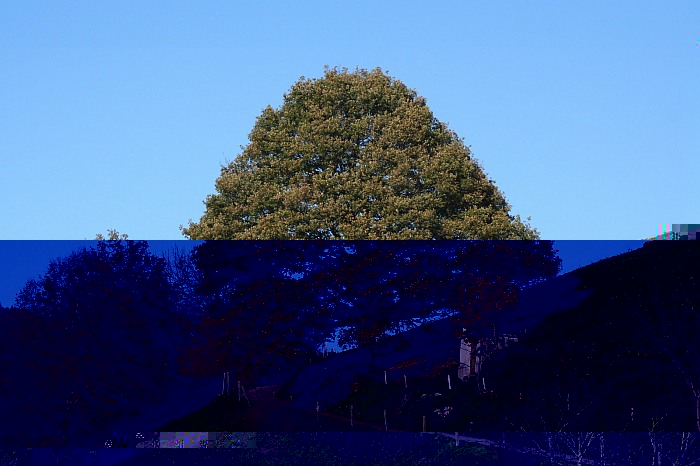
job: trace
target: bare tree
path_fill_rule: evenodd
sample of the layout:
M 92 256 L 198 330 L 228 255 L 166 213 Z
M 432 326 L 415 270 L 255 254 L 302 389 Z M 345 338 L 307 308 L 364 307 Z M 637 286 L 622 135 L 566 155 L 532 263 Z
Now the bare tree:
M 593 439 L 600 437 L 600 433 L 569 431 L 582 413 L 584 413 L 593 403 L 593 400 L 581 407 L 572 406 L 573 401 L 569 393 L 565 397 L 561 397 L 558 402 L 549 400 L 548 408 L 558 411 L 558 416 L 540 417 L 541 429 L 535 429 L 526 421 L 522 421 L 519 426 L 510 419 L 506 419 L 507 423 L 513 426 L 534 444 L 535 451 L 544 456 L 552 463 L 560 465 L 568 465 L 574 460 L 577 465 L 588 464 L 593 464 L 592 460 L 584 458 L 586 454 L 592 452 Z
M 698 439 L 698 434 L 693 432 L 658 432 L 650 430 L 649 436 L 651 451 L 652 466 L 672 465 L 673 466 L 690 466 L 698 464 L 700 461 Z
M 696 429 L 700 432 L 700 366 L 698 362 L 700 358 L 700 348 L 697 344 L 697 338 L 700 333 L 700 321 L 694 298 L 680 289 L 672 298 L 672 302 L 662 306 L 658 303 L 651 302 L 641 308 L 643 312 L 638 312 L 638 323 L 641 329 L 638 339 L 647 349 L 663 357 L 671 367 L 683 380 L 688 391 L 694 397 L 694 409 Z
M 667 441 L 669 445 L 676 445 L 677 449 L 667 449 L 667 457 L 673 466 L 692 466 L 700 462 L 698 451 L 700 446 L 698 440 L 700 434 L 692 432 L 675 432 L 666 434 Z

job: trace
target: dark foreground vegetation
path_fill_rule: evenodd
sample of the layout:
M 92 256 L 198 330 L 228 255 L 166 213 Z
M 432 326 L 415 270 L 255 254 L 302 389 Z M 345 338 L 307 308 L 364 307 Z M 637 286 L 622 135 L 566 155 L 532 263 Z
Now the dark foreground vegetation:
M 684 465 L 697 456 L 695 438 L 700 429 L 700 333 L 698 277 L 694 265 L 700 262 L 698 242 L 661 242 L 593 264 L 519 292 L 502 277 L 528 279 L 527 264 L 547 251 L 536 245 L 517 248 L 477 244 L 473 250 L 440 250 L 421 245 L 410 253 L 367 243 L 353 253 L 315 250 L 316 245 L 282 256 L 269 244 L 226 251 L 219 244 L 200 248 L 197 254 L 169 262 L 149 255 L 143 244 L 112 241 L 53 263 L 44 279 L 28 283 L 13 309 L 4 310 L 2 332 L 3 404 L 0 441 L 12 449 L 23 441 L 35 447 L 66 448 L 108 432 L 112 421 L 138 414 L 142 408 L 162 402 L 164 389 L 178 394 L 184 378 L 195 383 L 230 369 L 232 395 L 206 403 L 184 415 L 165 416 L 159 425 L 135 426 L 133 430 L 199 432 L 233 431 L 332 434 L 419 434 L 424 430 L 480 436 L 497 442 L 502 433 L 523 435 L 504 444 L 527 443 L 550 459 L 591 460 L 604 443 L 604 456 L 632 465 L 636 458 L 666 462 L 673 456 L 685 455 Z M 398 274 L 391 286 L 429 301 L 433 295 L 444 305 L 459 306 L 462 298 L 448 294 L 451 287 L 468 282 L 473 298 L 461 313 L 390 337 L 375 336 L 399 327 L 402 309 L 420 318 L 421 306 L 400 307 L 380 279 L 385 274 Z M 487 354 L 479 373 L 459 380 L 456 326 L 474 326 L 482 332 L 500 327 L 518 336 L 518 342 Z M 336 314 L 352 327 L 344 337 L 358 348 L 307 362 L 315 343 L 324 342 L 334 307 L 321 302 L 328 299 L 339 305 L 356 294 L 355 304 Z M 468 268 L 509 263 L 502 254 L 519 254 L 523 262 L 499 278 L 494 268 L 489 283 Z M 281 270 L 304 263 L 321 253 L 315 264 L 307 265 L 308 279 L 296 280 L 263 267 L 272 260 Z M 463 282 L 446 273 L 460 263 L 455 257 L 470 258 Z M 635 447 L 614 441 L 614 433 L 638 435 Z M 294 320 L 278 306 L 283 301 L 304 315 Z M 256 387 L 275 385 L 272 395 L 253 396 Z M 327 284 L 329 294 L 314 299 L 315 284 Z M 258 320 L 258 336 L 238 324 Z M 238 401 L 236 382 L 241 381 L 248 392 Z M 374 314 L 367 313 L 373 302 L 382 304 Z M 184 393 L 176 404 L 191 403 Z M 445 253 L 444 266 L 433 258 Z M 399 263 L 412 260 L 410 268 L 400 268 Z M 552 272 L 548 264 L 536 276 Z
M 282 416 L 290 420 L 284 430 L 329 432 L 390 431 L 421 432 L 425 415 L 428 431 L 455 432 L 497 439 L 505 432 L 513 442 L 527 445 L 550 458 L 567 453 L 582 460 L 599 458 L 602 439 L 604 456 L 624 465 L 654 460 L 656 464 L 692 464 L 700 455 L 697 442 L 700 372 L 697 339 L 700 335 L 697 316 L 698 290 L 693 264 L 700 260 L 697 242 L 656 244 L 573 271 L 577 284 L 574 291 L 587 291 L 585 300 L 563 312 L 552 312 L 520 338 L 518 343 L 494 354 L 485 362 L 481 376 L 461 382 L 453 365 L 410 379 L 410 387 L 395 377 L 385 384 L 379 370 L 373 377 L 358 377 L 358 382 L 348 387 L 342 401 L 324 406 L 317 421 L 312 405 L 303 410 L 291 401 L 284 406 L 269 404 L 251 408 L 246 404 L 238 409 L 254 412 L 257 419 L 229 416 L 228 428 L 268 426 L 271 419 Z M 305 383 L 307 395 L 323 397 L 325 379 Z M 301 374 L 277 390 L 279 400 L 290 395 Z M 333 355 L 314 365 L 334 369 Z M 350 426 L 350 405 L 353 409 L 354 424 Z M 302 374 L 315 373 L 308 368 Z M 446 383 L 450 374 L 451 388 Z
M 462 434 L 410 433 L 367 433 L 259 432 L 244 434 L 255 439 L 250 445 L 222 447 L 190 448 L 101 449 L 97 450 L 75 449 L 42 449 L 2 452 L 3 464 L 114 465 L 126 466 L 186 464 L 196 466 L 233 465 L 300 465 L 319 466 L 336 465 L 365 466 L 392 464 L 401 465 L 416 465 L 455 466 L 465 464 L 487 466 L 519 465 L 528 466 L 561 466 L 584 465 L 633 466 L 643 464 L 692 466 L 700 457 L 697 434 L 670 433 L 666 434 L 564 433 L 543 433 L 538 435 L 479 433 L 470 435 Z

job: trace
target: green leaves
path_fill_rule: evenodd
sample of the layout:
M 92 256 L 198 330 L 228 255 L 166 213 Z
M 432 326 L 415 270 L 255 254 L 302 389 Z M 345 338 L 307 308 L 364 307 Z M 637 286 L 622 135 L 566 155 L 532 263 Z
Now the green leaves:
M 509 213 L 510 207 L 502 194 L 484 172 L 457 135 L 434 117 L 423 98 L 400 82 L 384 74 L 381 69 L 348 71 L 328 68 L 323 78 L 315 80 L 301 78 L 284 97 L 284 104 L 278 110 L 268 106 L 258 118 L 250 135 L 250 142 L 233 162 L 223 167 L 216 184 L 217 193 L 205 199 L 206 210 L 200 221 L 181 228 L 186 238 L 195 239 L 539 239 L 539 233 Z
M 110 241 L 127 240 L 129 235 L 125 234 L 121 234 L 121 236 L 118 231 L 115 229 L 108 229 L 108 236 L 106 239 Z M 100 233 L 99 233 L 95 235 L 95 240 L 102 241 L 106 240 L 105 239 L 104 235 Z

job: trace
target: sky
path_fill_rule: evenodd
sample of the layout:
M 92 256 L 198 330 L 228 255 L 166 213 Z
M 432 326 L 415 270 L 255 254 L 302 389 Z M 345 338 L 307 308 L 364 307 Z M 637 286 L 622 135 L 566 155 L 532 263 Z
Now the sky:
M 280 107 L 284 95 L 301 77 L 322 78 L 325 65 L 369 70 L 379 67 L 423 96 L 436 117 L 461 136 L 518 214 L 539 231 L 543 240 L 634 240 L 655 235 L 659 223 L 696 223 L 700 217 L 693 173 L 700 173 L 700 21 L 700 3 L 681 0 L 673 3 L 618 1 L 561 2 L 527 1 L 357 1 L 169 2 L 166 9 L 155 2 L 38 2 L 0 2 L 0 240 L 82 240 L 113 227 L 134 239 L 183 240 L 179 226 L 199 219 L 222 166 L 239 156 L 257 117 L 266 106 Z

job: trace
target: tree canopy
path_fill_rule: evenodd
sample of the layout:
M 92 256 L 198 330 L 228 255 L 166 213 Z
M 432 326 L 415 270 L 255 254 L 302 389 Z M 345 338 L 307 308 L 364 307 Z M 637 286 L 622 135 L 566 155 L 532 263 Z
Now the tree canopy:
M 250 142 L 235 160 L 222 168 L 216 183 L 217 194 L 207 196 L 206 209 L 200 221 L 180 229 L 189 239 L 344 239 L 348 240 L 365 239 L 539 239 L 539 233 L 515 216 L 509 215 L 510 207 L 505 198 L 455 132 L 434 117 L 424 98 L 401 82 L 386 75 L 381 69 L 348 71 L 327 68 L 323 78 L 313 80 L 302 77 L 284 96 L 284 103 L 278 110 L 268 106 L 258 118 L 249 136 Z
M 319 288 L 323 284 L 317 277 L 329 255 L 323 252 L 328 247 L 319 242 L 304 242 L 303 248 L 277 241 L 210 241 L 195 248 L 193 258 L 197 268 L 202 273 L 201 286 L 196 290 L 206 303 L 206 311 L 197 332 L 197 338 L 189 358 L 196 366 L 191 369 L 208 372 L 234 369 L 244 383 L 258 376 L 266 375 L 282 361 L 289 361 L 314 351 L 327 339 L 335 327 L 329 307 L 323 305 L 323 299 L 328 296 Z M 299 280 L 301 274 L 307 275 Z
M 199 292 L 208 304 L 201 330 L 202 343 L 191 359 L 201 361 L 198 366 L 206 370 L 234 370 L 243 378 L 263 375 L 277 364 L 318 348 L 325 341 L 332 341 L 336 330 L 340 330 L 339 343 L 344 346 L 382 344 L 388 333 L 408 329 L 433 318 L 450 316 L 456 332 L 461 333 L 462 325 L 491 325 L 497 322 L 499 312 L 515 303 L 519 286 L 537 278 L 549 278 L 559 272 L 561 260 L 555 256 L 550 241 L 206 241 L 195 249 L 193 258 L 202 275 Z

